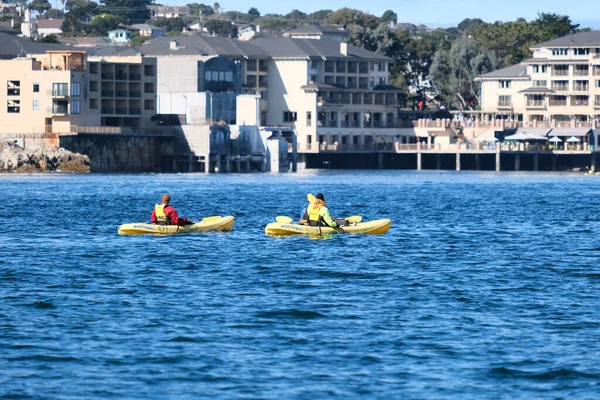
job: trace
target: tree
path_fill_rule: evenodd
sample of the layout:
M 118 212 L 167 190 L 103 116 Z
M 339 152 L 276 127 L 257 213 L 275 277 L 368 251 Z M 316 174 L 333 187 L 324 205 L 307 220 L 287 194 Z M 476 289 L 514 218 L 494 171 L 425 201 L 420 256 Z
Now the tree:
M 468 33 L 470 31 L 475 27 L 481 25 L 485 23 L 484 21 L 478 18 L 473 19 L 467 18 L 460 22 L 457 27 L 458 30 L 464 33 Z
M 218 14 L 221 8 L 220 4 L 217 2 L 215 2 L 213 6 L 214 13 Z
M 391 10 L 386 10 L 388 11 L 385 11 L 381 18 L 381 21 L 384 22 L 389 23 L 391 22 L 395 24 L 398 22 L 398 17 L 396 13 Z
M 205 26 L 210 33 L 213 33 L 219 36 L 232 37 L 237 37 L 237 28 L 229 22 L 221 20 L 215 19 L 211 19 L 205 22 Z
M 34 40 L 32 39 L 33 41 L 41 43 L 60 43 L 60 42 L 57 35 L 55 34 L 50 34 L 48 35 L 43 36 L 39 36 Z
M 66 15 L 61 28 L 63 32 L 78 33 L 87 33 L 89 29 L 89 23 L 98 12 L 98 5 L 94 2 L 82 0 L 78 1 L 67 1 L 68 12 Z
M 119 20 L 115 16 L 108 14 L 101 14 L 95 16 L 89 25 L 90 32 L 99 36 L 106 36 L 109 31 L 116 29 L 119 25 Z
M 213 15 L 214 11 L 212 7 L 205 4 L 192 3 L 187 5 L 190 9 L 190 13 L 195 16 L 206 16 Z
M 50 3 L 46 0 L 33 0 L 30 4 L 29 2 L 28 8 L 31 10 L 36 11 L 40 14 L 42 14 L 52 8 Z
M 251 7 L 247 13 L 248 14 L 254 17 L 254 19 L 260 17 L 260 13 L 257 8 L 253 7 Z
M 307 14 L 296 9 L 287 14 L 285 16 L 286 19 L 301 20 L 306 19 L 307 15 Z
M 357 10 L 349 8 L 343 8 L 328 15 L 325 22 L 328 24 L 334 24 L 346 26 L 353 24 L 359 25 L 373 29 L 376 29 L 380 22 L 378 18 L 370 14 Z
M 159 18 L 154 20 L 153 24 L 158 27 L 160 27 L 170 34 L 180 35 L 184 28 L 185 24 L 182 18 L 178 17 L 176 18 Z
M 51 8 L 44 14 L 44 18 L 49 19 L 60 19 L 64 18 L 65 14 L 62 10 Z
M 308 15 L 306 19 L 314 23 L 315 22 L 322 22 L 326 20 L 329 15 L 333 13 L 333 11 L 328 9 L 324 10 L 320 10 L 315 12 Z
M 151 0 L 100 0 L 102 12 L 113 15 L 122 23 L 129 25 L 139 23 L 143 23 L 150 18 L 150 11 L 147 7 L 151 2 Z
M 569 16 L 552 13 L 546 13 L 542 12 L 538 14 L 538 18 L 532 22 L 544 32 L 540 38 L 543 41 L 545 41 L 571 34 L 577 33 L 578 31 L 579 24 L 573 24 Z

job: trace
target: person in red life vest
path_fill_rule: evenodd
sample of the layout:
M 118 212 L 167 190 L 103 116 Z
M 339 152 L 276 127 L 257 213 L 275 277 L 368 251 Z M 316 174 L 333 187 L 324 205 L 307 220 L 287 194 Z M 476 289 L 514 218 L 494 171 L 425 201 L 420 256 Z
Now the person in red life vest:
M 175 209 L 169 204 L 170 200 L 170 195 L 165 193 L 162 197 L 162 204 L 156 204 L 153 211 L 150 219 L 153 224 L 164 225 L 180 225 L 180 226 L 192 224 L 194 223 L 184 218 L 180 218 L 177 213 Z

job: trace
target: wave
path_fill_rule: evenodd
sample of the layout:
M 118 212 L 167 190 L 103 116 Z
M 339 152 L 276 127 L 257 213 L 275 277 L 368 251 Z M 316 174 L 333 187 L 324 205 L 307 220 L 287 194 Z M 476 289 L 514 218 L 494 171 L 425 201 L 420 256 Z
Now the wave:
M 502 367 L 497 367 L 490 370 L 491 375 L 509 378 L 518 378 L 535 380 L 548 381 L 556 379 L 573 379 L 577 378 L 594 379 L 600 378 L 600 374 L 588 373 L 566 368 L 552 369 L 541 371 L 524 371 Z
M 260 312 L 256 314 L 256 317 L 261 318 L 286 318 L 309 319 L 326 318 L 326 315 L 313 311 L 308 311 L 292 309 L 290 310 L 284 310 L 270 311 Z

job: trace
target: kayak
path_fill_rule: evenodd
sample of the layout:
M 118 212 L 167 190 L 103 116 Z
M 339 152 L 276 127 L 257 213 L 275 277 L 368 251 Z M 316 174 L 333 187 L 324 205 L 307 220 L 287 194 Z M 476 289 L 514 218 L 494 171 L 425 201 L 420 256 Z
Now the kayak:
M 136 223 L 124 224 L 119 227 L 118 233 L 124 235 L 156 234 L 163 235 L 213 231 L 225 231 L 229 230 L 233 227 L 235 220 L 233 216 L 227 216 L 223 217 L 217 216 L 203 218 L 200 222 L 189 225 L 182 226 L 174 225 L 158 225 L 146 223 Z
M 290 223 L 271 222 L 265 228 L 265 234 L 269 236 L 276 236 L 300 234 L 309 235 L 323 235 L 335 233 L 364 234 L 383 234 L 389 231 L 392 223 L 391 219 L 381 219 L 372 221 L 357 223 L 356 225 L 346 226 L 340 228 L 322 227 L 316 227 Z

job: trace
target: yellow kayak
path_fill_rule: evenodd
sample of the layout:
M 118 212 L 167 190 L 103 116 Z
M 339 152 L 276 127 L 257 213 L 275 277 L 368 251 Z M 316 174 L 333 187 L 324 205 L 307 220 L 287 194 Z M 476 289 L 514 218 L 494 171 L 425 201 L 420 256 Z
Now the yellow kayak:
M 314 227 L 298 224 L 274 222 L 268 224 L 265 228 L 266 235 L 271 236 L 276 236 L 300 234 L 317 236 L 318 235 L 325 235 L 335 233 L 364 234 L 383 234 L 389 231 L 392 223 L 391 219 L 381 219 L 372 221 L 357 223 L 356 225 L 346 226 L 340 228 L 320 227 Z
M 119 227 L 118 233 L 124 235 L 156 234 L 163 235 L 187 233 L 213 231 L 225 231 L 229 230 L 233 227 L 235 220 L 233 216 L 226 216 L 224 217 L 218 216 L 203 218 L 200 222 L 190 225 L 181 226 L 175 225 L 158 225 L 146 223 L 136 223 L 124 224 Z

